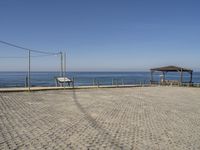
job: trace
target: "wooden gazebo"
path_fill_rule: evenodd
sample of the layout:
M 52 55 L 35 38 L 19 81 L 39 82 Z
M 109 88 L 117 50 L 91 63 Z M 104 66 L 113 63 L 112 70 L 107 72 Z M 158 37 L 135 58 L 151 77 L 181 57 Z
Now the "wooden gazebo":
M 193 74 L 193 70 L 185 68 L 174 66 L 167 66 L 163 67 L 155 68 L 150 69 L 151 73 L 151 81 L 149 82 L 154 83 L 155 83 L 153 76 L 154 72 L 162 72 L 162 81 L 160 82 L 165 83 L 167 82 L 165 78 L 166 78 L 166 74 L 169 72 L 176 72 L 180 73 L 180 80 L 178 82 L 182 84 L 183 82 L 183 73 L 186 72 L 190 74 L 190 78 L 189 83 L 192 83 Z

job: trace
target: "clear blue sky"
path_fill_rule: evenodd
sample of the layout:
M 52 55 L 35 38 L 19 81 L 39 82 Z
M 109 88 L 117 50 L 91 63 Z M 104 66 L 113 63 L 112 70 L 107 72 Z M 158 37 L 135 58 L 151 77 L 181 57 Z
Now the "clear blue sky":
M 63 51 L 67 50 L 68 57 L 68 70 L 75 71 L 124 71 L 147 70 L 150 68 L 165 65 L 177 65 L 192 68 L 199 71 L 200 65 L 200 18 L 200 0 L 97 0 L 18 0 L 1 0 L 0 3 L 0 40 L 6 41 L 30 48 L 52 52 Z M 52 55 L 51 57 L 33 58 L 31 67 L 35 70 L 58 70 L 59 62 L 59 58 Z M 4 59 L 0 58 L 0 70 L 27 70 L 27 59 Z M 0 44 L 0 56 L 28 56 L 23 51 Z

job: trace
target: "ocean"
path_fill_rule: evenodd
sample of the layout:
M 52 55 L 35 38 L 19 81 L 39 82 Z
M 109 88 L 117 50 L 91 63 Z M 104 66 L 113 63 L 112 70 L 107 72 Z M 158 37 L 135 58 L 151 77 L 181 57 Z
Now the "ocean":
M 67 72 L 66 75 L 69 78 L 74 80 L 75 85 L 82 86 L 97 84 L 102 85 L 121 84 L 125 84 L 129 85 L 130 84 L 149 83 L 150 79 L 150 72 Z M 0 72 L 0 88 L 5 87 L 24 87 L 26 82 L 27 72 Z M 55 86 L 55 77 L 61 76 L 59 72 L 31 72 L 31 85 L 35 87 L 36 86 Z M 179 74 L 177 73 L 168 73 L 166 77 L 166 79 L 171 80 L 178 80 L 179 78 Z M 200 83 L 200 72 L 195 72 L 193 76 L 193 82 L 198 83 Z M 154 75 L 154 79 L 158 81 L 160 80 L 160 74 L 158 73 Z M 184 81 L 189 81 L 189 75 L 185 73 L 184 77 Z

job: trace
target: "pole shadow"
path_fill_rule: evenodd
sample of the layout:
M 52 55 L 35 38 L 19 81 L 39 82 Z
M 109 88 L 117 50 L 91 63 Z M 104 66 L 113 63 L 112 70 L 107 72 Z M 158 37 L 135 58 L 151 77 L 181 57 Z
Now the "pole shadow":
M 124 144 L 120 144 L 119 141 L 117 141 L 115 137 L 110 134 L 109 131 L 103 128 L 102 125 L 101 125 L 86 111 L 79 102 L 76 95 L 76 91 L 74 89 L 73 91 L 73 99 L 75 103 L 75 104 L 80 111 L 80 112 L 84 114 L 85 119 L 88 121 L 91 127 L 95 128 L 102 137 L 102 138 L 104 137 L 108 137 L 104 140 L 106 140 L 110 143 L 115 147 L 119 149 L 129 149 L 131 148 L 127 148 Z

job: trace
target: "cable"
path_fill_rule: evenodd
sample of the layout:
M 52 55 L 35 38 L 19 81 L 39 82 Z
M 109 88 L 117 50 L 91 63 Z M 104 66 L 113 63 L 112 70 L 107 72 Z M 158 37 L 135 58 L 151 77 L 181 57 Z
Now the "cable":
M 58 53 L 54 53 L 42 51 L 36 50 L 31 49 L 19 46 L 8 42 L 2 41 L 0 39 L 0 43 L 10 46 L 21 49 L 28 51 L 35 52 L 36 53 L 49 54 L 55 55 L 60 54 L 60 52 Z
M 28 58 L 26 57 L 0 57 L 0 59 L 4 59 L 17 58 Z
M 41 57 L 54 56 L 59 56 L 57 55 L 61 53 L 56 53 L 58 54 L 52 54 L 40 55 L 34 55 L 30 57 Z
M 25 57 L 22 56 L 17 56 L 5 57 L 7 56 L 3 57 L 0 57 L 0 59 L 4 59 L 5 58 L 5 59 L 14 58 L 29 58 L 24 56 Z M 54 54 L 49 54 L 47 55 L 38 55 L 32 56 L 30 56 L 35 58 L 36 57 L 41 57 L 54 56 L 58 56 Z

